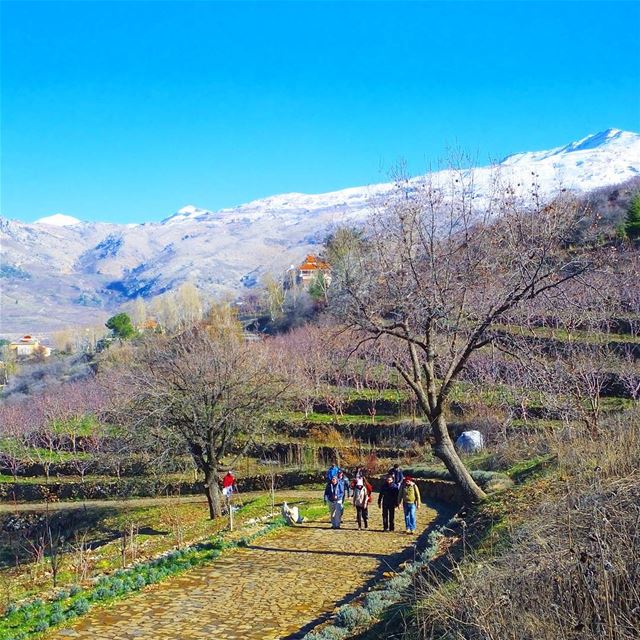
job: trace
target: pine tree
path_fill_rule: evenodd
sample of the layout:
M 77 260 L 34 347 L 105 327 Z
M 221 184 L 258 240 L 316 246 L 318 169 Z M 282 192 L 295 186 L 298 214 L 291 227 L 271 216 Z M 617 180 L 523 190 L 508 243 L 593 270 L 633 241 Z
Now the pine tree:
M 627 237 L 632 240 L 640 239 L 640 191 L 632 197 L 627 210 L 627 214 L 624 229 Z
M 120 313 L 110 318 L 105 324 L 106 327 L 112 331 L 114 337 L 123 340 L 130 338 L 136 335 L 136 331 L 131 322 L 130 316 L 126 313 Z

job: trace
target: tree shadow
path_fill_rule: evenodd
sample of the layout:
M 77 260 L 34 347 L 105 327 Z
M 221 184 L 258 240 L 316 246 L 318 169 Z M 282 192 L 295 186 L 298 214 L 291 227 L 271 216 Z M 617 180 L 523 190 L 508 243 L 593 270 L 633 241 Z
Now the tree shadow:
M 360 555 L 377 558 L 381 560 L 380 564 L 372 576 L 355 591 L 351 592 L 335 603 L 335 609 L 352 601 L 366 592 L 383 578 L 384 573 L 398 568 L 401 563 L 413 557 L 425 547 L 427 539 L 430 533 L 447 522 L 457 510 L 457 506 L 426 500 L 425 505 L 435 510 L 438 514 L 425 530 L 413 540 L 413 543 L 393 554 L 358 554 L 347 552 L 333 552 L 293 550 L 300 553 L 311 553 L 341 555 L 352 557 Z M 333 609 L 322 614 L 295 632 L 281 638 L 281 640 L 299 640 L 317 626 L 329 620 L 333 615 Z

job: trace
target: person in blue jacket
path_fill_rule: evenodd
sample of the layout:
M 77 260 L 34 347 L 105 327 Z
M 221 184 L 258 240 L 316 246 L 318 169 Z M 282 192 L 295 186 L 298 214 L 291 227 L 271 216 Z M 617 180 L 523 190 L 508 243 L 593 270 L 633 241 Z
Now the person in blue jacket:
M 328 503 L 331 519 L 331 529 L 340 529 L 343 511 L 344 497 L 344 490 L 343 483 L 339 482 L 336 474 L 327 484 L 324 493 L 324 500 Z
M 339 472 L 340 471 L 338 465 L 334 463 L 328 470 L 326 476 L 327 483 L 331 481 L 333 477 L 337 477 L 337 476 Z
M 351 494 L 351 488 L 349 479 L 346 475 L 343 470 L 340 470 L 338 474 L 338 482 L 343 484 L 344 493 L 346 498 L 349 498 Z

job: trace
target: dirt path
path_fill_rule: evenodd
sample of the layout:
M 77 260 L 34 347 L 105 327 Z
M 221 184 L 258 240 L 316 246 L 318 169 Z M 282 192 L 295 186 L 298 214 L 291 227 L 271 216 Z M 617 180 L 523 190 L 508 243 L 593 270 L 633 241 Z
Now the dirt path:
M 359 532 L 355 527 L 353 507 L 347 509 L 344 529 L 332 531 L 327 522 L 311 523 L 285 530 L 259 540 L 252 546 L 235 550 L 209 565 L 162 583 L 104 609 L 96 609 L 70 627 L 57 631 L 48 638 L 77 638 L 81 640 L 193 640 L 197 639 L 234 640 L 267 640 L 300 638 L 314 623 L 363 590 L 370 581 L 412 555 L 416 538 L 397 531 L 393 533 L 380 531 L 380 512 L 375 506 L 371 508 L 373 529 Z M 423 532 L 436 516 L 436 512 L 424 507 L 419 512 L 419 531 Z M 402 525 L 401 512 L 396 512 Z

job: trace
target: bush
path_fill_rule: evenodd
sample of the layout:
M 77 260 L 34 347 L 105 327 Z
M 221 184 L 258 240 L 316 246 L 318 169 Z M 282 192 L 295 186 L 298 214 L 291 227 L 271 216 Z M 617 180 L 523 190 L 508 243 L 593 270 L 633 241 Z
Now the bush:
M 54 626 L 60 624 L 65 620 L 65 616 L 63 612 L 56 612 L 51 614 L 49 619 L 50 625 Z
M 383 590 L 371 592 L 366 596 L 363 605 L 366 610 L 372 617 L 376 617 L 382 613 L 387 607 L 395 601 L 395 599 L 389 591 Z
M 338 611 L 336 618 L 336 625 L 343 627 L 349 630 L 368 624 L 371 620 L 371 616 L 369 614 L 363 607 L 355 605 L 343 605 Z
M 96 588 L 91 595 L 91 599 L 96 602 L 104 600 L 112 596 L 112 592 L 109 587 L 105 585 L 101 585 Z
M 340 628 L 332 626 L 328 626 L 322 630 L 310 633 L 304 636 L 304 640 L 341 640 L 347 636 L 348 632 L 346 628 Z
M 80 598 L 74 602 L 72 606 L 73 610 L 77 615 L 81 615 L 87 612 L 90 606 L 89 601 L 85 598 Z
M 124 585 L 124 584 L 123 580 L 119 578 L 116 578 L 111 581 L 111 590 L 114 594 L 118 594 L 122 593 Z
M 49 623 L 45 620 L 40 620 L 34 627 L 34 631 L 40 633 L 46 631 L 49 627 Z
M 387 590 L 401 594 L 408 588 L 411 583 L 411 577 L 406 571 L 401 574 L 396 576 L 388 581 L 386 585 Z

